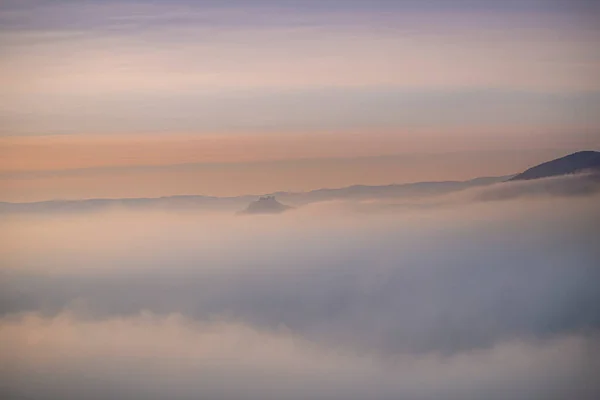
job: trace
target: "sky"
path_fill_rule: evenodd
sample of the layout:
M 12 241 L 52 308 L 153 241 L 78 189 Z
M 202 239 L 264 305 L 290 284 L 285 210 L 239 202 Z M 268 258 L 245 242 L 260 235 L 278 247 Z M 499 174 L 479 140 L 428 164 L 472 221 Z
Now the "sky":
M 372 184 L 438 179 L 459 179 L 516 173 L 549 155 L 560 156 L 579 149 L 597 149 L 600 145 L 600 46 L 599 8 L 597 1 L 536 0 L 516 1 L 340 1 L 183 1 L 25 1 L 7 0 L 0 5 L 0 122 L 0 200 L 22 201 L 61 198 L 153 196 L 175 194 L 233 195 L 281 190 L 306 190 L 357 183 Z M 315 175 L 316 159 L 334 163 L 344 157 L 359 173 L 346 174 L 333 167 Z M 184 164 L 213 172 L 197 174 L 174 185 L 178 175 L 163 167 Z M 377 169 L 379 157 L 392 155 L 407 157 L 424 156 L 418 162 Z M 481 163 L 484 150 L 507 160 L 503 163 Z M 263 165 L 272 161 L 296 164 L 294 171 L 281 175 L 286 168 Z M 430 154 L 439 154 L 439 167 L 421 168 Z M 150 178 L 140 175 L 139 166 L 158 172 Z M 111 187 L 110 180 L 127 177 L 129 181 Z M 455 152 L 468 152 L 461 162 L 455 161 Z M 109 178 L 97 180 L 98 169 Z M 86 175 L 82 183 L 69 177 Z M 376 161 L 365 164 L 364 156 Z

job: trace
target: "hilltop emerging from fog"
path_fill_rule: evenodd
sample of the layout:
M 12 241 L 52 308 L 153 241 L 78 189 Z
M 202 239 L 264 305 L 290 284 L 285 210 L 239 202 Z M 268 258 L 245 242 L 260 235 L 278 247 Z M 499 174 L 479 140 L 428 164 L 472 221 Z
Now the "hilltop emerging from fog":
M 257 200 L 250 203 L 246 209 L 241 212 L 241 214 L 275 214 L 283 212 L 291 208 L 277 201 L 274 196 L 263 196 Z
M 510 181 L 521 180 L 527 180 L 543 178 L 589 171 L 600 172 L 600 152 L 592 151 L 581 151 L 553 160 L 549 161 L 533 167 L 511 178 Z

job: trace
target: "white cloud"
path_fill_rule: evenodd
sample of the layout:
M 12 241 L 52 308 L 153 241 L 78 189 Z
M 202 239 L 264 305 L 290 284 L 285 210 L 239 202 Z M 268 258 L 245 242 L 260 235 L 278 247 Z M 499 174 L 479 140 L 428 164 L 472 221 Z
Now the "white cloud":
M 95 321 L 81 320 L 68 313 L 49 318 L 30 314 L 6 319 L 0 322 L 0 353 L 3 361 L 0 368 L 5 394 L 38 399 L 62 399 L 119 397 L 153 399 L 165 398 L 242 399 L 362 399 L 366 398 L 391 399 L 405 396 L 423 399 L 476 399 L 481 398 L 502 399 L 510 389 L 512 399 L 560 399 L 571 393 L 578 393 L 580 399 L 591 399 L 592 390 L 597 387 L 588 375 L 597 365 L 598 343 L 593 337 L 575 336 L 545 341 L 518 341 L 499 344 L 492 349 L 466 353 L 450 357 L 431 355 L 416 357 L 408 356 L 387 362 L 358 355 L 344 354 L 312 344 L 283 330 L 269 332 L 226 321 L 198 323 L 177 315 L 161 317 L 145 314 L 133 317 Z

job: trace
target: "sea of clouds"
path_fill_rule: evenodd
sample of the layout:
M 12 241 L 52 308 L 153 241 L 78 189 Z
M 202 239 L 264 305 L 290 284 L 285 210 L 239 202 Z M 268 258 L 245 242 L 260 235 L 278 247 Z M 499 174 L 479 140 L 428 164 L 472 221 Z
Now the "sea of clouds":
M 324 202 L 312 204 L 277 215 L 236 216 L 228 212 L 203 211 L 115 210 L 74 213 L 5 214 L 0 220 L 0 396 L 4 399 L 288 399 L 360 400 L 365 399 L 597 399 L 600 395 L 600 286 L 600 199 L 595 182 L 582 191 L 572 177 L 556 180 L 499 184 L 438 198 Z

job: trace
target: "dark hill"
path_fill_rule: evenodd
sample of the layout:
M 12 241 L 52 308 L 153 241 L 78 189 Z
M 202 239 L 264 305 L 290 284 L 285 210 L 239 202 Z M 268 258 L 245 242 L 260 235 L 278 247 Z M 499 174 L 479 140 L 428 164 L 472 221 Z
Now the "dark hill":
M 563 175 L 586 171 L 590 170 L 600 172 L 600 152 L 592 151 L 580 151 L 555 160 L 549 161 L 533 167 L 511 178 L 510 181 L 521 180 L 528 180 Z
M 247 214 L 267 214 L 280 213 L 289 209 L 290 207 L 283 204 L 277 201 L 274 196 L 264 196 L 253 202 L 249 204 L 247 208 L 240 213 Z

